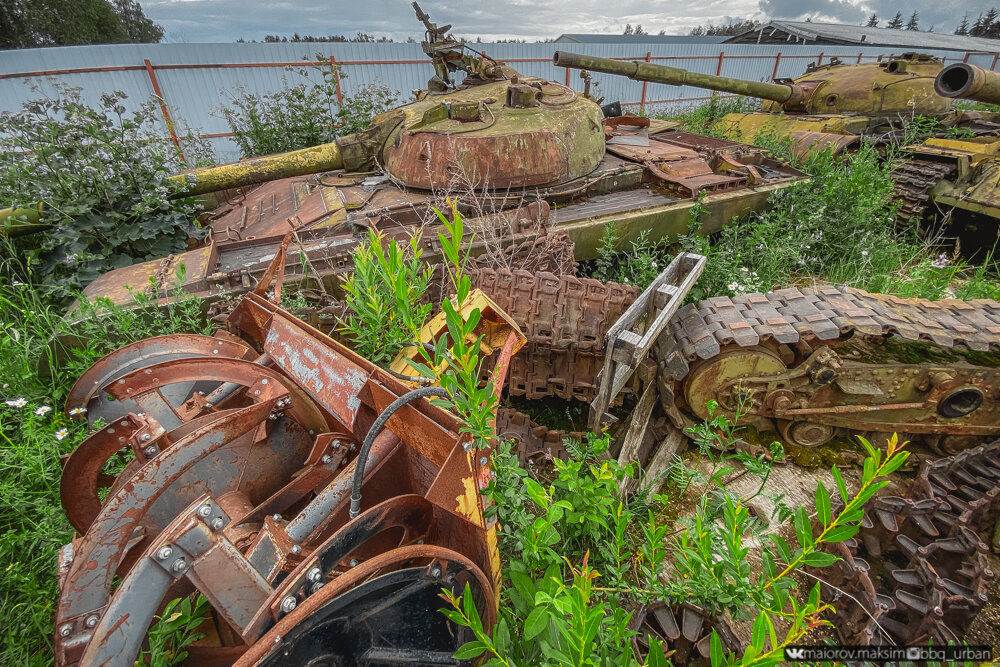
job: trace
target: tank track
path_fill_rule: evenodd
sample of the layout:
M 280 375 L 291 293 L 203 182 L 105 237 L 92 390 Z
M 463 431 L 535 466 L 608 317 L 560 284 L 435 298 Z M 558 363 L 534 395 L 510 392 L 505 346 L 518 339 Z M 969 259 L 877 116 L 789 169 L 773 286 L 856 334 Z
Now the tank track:
M 956 169 L 955 164 L 908 158 L 901 161 L 891 172 L 894 180 L 893 197 L 901 203 L 897 211 L 897 220 L 899 224 L 908 224 L 913 217 L 922 219 L 929 203 L 929 191 L 939 182 L 953 175 Z
M 986 543 L 1000 509 L 1000 440 L 947 457 L 926 462 L 905 495 L 882 494 L 869 501 L 860 533 L 854 540 L 830 545 L 830 551 L 843 559 L 833 567 L 814 571 L 824 581 L 824 597 L 837 607 L 837 630 L 843 643 L 916 645 L 932 640 L 937 644 L 959 640 L 978 611 L 988 602 L 987 590 L 995 575 L 988 565 Z
M 838 343 L 854 335 L 860 335 L 860 340 L 873 344 L 895 336 L 904 341 L 926 343 L 939 349 L 961 348 L 979 352 L 1000 350 L 1000 302 L 985 299 L 972 301 L 907 299 L 889 295 L 873 294 L 847 287 L 823 286 L 803 289 L 789 288 L 766 293 L 747 294 L 735 297 L 715 297 L 680 308 L 654 349 L 660 368 L 661 386 L 674 393 L 680 403 L 683 383 L 693 365 L 740 348 L 768 347 L 804 357 L 817 348 Z M 883 422 L 883 430 L 898 430 Z M 675 425 L 679 426 L 677 412 L 672 412 Z

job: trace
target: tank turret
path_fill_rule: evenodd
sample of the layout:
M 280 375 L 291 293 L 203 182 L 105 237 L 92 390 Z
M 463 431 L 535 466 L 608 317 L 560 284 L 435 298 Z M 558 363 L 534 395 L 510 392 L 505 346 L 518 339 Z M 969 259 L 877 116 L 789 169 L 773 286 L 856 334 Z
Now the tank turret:
M 949 98 L 963 98 L 993 104 L 1000 104 L 1000 74 L 965 63 L 957 63 L 943 68 L 935 80 L 935 90 L 942 96 Z
M 759 82 L 692 72 L 679 68 L 639 61 L 620 61 L 559 51 L 552 61 L 558 66 L 622 75 L 640 81 L 692 86 L 723 92 L 766 99 L 764 110 L 809 114 L 853 114 L 875 116 L 918 113 L 924 115 L 948 114 L 951 110 L 951 102 L 934 92 L 934 78 L 942 68 L 941 59 L 919 54 L 906 54 L 880 62 L 860 65 L 845 65 L 834 59 L 830 64 L 810 67 L 805 74 L 794 79 L 779 79 L 772 83 Z
M 180 195 L 200 194 L 284 178 L 341 169 L 351 172 L 371 171 L 377 164 L 404 186 L 430 190 L 447 186 L 456 171 L 471 176 L 493 188 L 547 187 L 567 182 L 591 172 L 604 157 L 603 113 L 593 100 L 559 83 L 520 75 L 509 67 L 471 50 L 461 41 L 446 34 L 450 26 L 438 27 L 414 4 L 417 15 L 427 28 L 422 47 L 434 64 L 435 72 L 426 89 L 418 92 L 415 101 L 379 115 L 365 132 L 341 137 L 334 142 L 274 156 L 257 157 L 235 163 L 192 170 L 173 177 Z M 464 71 L 465 80 L 457 87 L 450 77 L 454 71 Z M 505 158 L 502 171 L 495 167 L 498 154 Z

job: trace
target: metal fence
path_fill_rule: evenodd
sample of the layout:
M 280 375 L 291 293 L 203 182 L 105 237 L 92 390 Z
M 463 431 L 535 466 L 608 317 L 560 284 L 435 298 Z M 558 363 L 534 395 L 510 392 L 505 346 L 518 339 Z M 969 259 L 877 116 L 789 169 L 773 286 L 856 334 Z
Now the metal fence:
M 163 134 L 175 140 L 189 133 L 210 139 L 217 159 L 228 160 L 240 157 L 229 128 L 219 111 L 232 97 L 247 94 L 267 94 L 306 79 L 319 83 L 321 56 L 339 65 L 336 90 L 339 101 L 354 94 L 360 85 L 376 82 L 398 92 L 404 100 L 410 90 L 423 88 L 433 71 L 418 44 L 380 43 L 284 43 L 278 44 L 140 44 L 67 47 L 0 52 L 0 110 L 16 110 L 28 99 L 55 94 L 57 84 L 81 88 L 84 102 L 96 103 L 101 93 L 119 90 L 129 95 L 126 104 L 138 105 L 154 94 L 162 100 Z M 839 46 L 800 46 L 692 44 L 483 44 L 470 45 L 528 75 L 561 81 L 578 90 L 583 88 L 577 72 L 553 66 L 551 56 L 558 49 L 624 60 L 646 60 L 706 73 L 762 81 L 800 75 L 809 63 L 825 64 L 835 57 L 847 63 L 875 62 L 901 50 Z M 711 98 L 710 92 L 693 87 L 637 82 L 620 76 L 594 76 L 597 94 L 637 111 L 652 112 L 696 104 Z M 989 69 L 996 68 L 1000 53 L 937 51 L 932 53 L 950 63 L 964 61 Z

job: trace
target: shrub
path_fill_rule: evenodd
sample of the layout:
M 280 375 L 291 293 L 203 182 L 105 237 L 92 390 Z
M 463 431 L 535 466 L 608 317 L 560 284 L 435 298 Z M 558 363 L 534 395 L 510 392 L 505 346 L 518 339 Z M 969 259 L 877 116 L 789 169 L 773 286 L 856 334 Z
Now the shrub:
M 341 330 L 353 344 L 354 350 L 374 363 L 384 365 L 392 361 L 405 344 L 416 341 L 414 332 L 419 331 L 431 310 L 431 305 L 419 303 L 429 285 L 432 270 L 421 261 L 420 235 L 412 237 L 408 247 L 401 247 L 395 238 L 387 241 L 377 232 L 370 229 L 367 241 L 358 244 L 352 252 L 354 271 L 342 281 L 346 303 L 350 311 Z
M 154 302 L 139 294 L 139 309 L 120 309 L 105 299 L 82 303 L 73 316 L 80 320 L 71 324 L 30 284 L 12 285 L 0 280 L 0 482 L 0 571 L 5 573 L 0 582 L 0 652 L 7 664 L 45 664 L 51 661 L 54 614 L 58 597 L 57 562 L 59 549 L 73 537 L 73 531 L 63 512 L 60 500 L 60 457 L 71 452 L 90 434 L 85 422 L 69 419 L 59 407 L 78 376 L 98 358 L 130 342 L 157 335 L 182 332 L 208 333 L 211 328 L 202 315 L 201 302 L 196 297 L 180 295 L 163 310 L 154 310 Z M 72 336 L 82 347 L 67 350 L 57 342 L 62 335 Z
M 238 87 L 239 95 L 232 98 L 232 104 L 217 110 L 226 120 L 234 134 L 234 140 L 245 157 L 280 153 L 332 142 L 336 137 L 361 131 L 369 126 L 374 116 L 398 104 L 398 94 L 381 85 L 370 83 L 362 86 L 354 96 L 347 98 L 340 104 L 336 93 L 338 78 L 346 77 L 335 64 L 321 54 L 316 54 L 316 59 L 324 64 L 320 66 L 295 70 L 307 80 L 294 85 L 285 80 L 282 89 L 271 94 L 249 94 L 244 87 Z M 318 71 L 322 81 L 318 84 L 309 75 Z
M 47 230 L 14 240 L 23 262 L 8 262 L 1 267 L 8 279 L 32 282 L 50 298 L 64 300 L 104 272 L 142 260 L 158 258 L 186 249 L 186 239 L 204 234 L 194 221 L 197 206 L 194 198 L 171 199 L 165 178 L 179 169 L 177 147 L 159 138 L 158 112 L 153 102 L 144 103 L 134 114 L 126 115 L 122 92 L 104 94 L 97 109 L 82 104 L 79 89 L 61 87 L 57 98 L 29 100 L 20 111 L 0 114 L 4 134 L 0 138 L 0 207 L 34 206 L 36 202 L 45 203 Z

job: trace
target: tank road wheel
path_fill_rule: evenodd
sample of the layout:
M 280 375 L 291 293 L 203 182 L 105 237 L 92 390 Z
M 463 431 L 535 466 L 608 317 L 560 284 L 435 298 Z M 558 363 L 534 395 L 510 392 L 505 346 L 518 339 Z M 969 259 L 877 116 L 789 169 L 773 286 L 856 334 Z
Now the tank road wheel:
M 832 439 L 836 431 L 835 427 L 825 424 L 801 421 L 777 420 L 778 429 L 786 441 L 791 444 L 803 447 L 816 447 L 827 443 Z
M 723 410 L 731 415 L 736 412 L 740 402 L 750 395 L 748 391 L 741 392 L 738 386 L 739 378 L 779 375 L 784 373 L 788 370 L 777 354 L 763 347 L 739 348 L 724 352 L 694 367 L 684 380 L 683 395 L 691 411 L 700 418 L 704 419 L 709 417 L 706 405 L 710 400 L 716 401 Z

